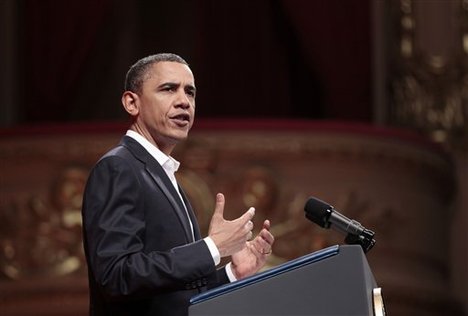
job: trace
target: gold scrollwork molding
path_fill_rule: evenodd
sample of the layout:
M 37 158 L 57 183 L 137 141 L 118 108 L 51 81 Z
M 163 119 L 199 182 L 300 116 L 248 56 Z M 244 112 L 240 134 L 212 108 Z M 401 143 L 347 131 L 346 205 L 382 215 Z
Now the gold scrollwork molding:
M 468 145 L 468 0 L 438 1 L 406 0 L 390 0 L 392 32 L 393 36 L 390 40 L 394 48 L 390 57 L 392 61 L 390 76 L 391 119 L 393 124 L 417 129 L 425 133 L 435 141 L 458 147 Z

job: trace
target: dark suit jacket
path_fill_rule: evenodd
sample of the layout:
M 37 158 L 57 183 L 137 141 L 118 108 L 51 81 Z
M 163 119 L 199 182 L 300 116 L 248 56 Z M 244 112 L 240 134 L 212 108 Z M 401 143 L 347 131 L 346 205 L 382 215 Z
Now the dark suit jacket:
M 125 136 L 119 145 L 101 158 L 91 172 L 86 187 L 82 207 L 84 246 L 88 267 L 90 294 L 90 315 L 187 315 L 189 299 L 193 296 L 208 288 L 227 283 L 228 279 L 224 268 L 217 270 L 206 243 L 200 239 L 200 232 L 190 204 L 183 193 L 182 194 L 193 224 L 196 242 L 192 240 L 190 229 L 184 207 L 174 187 L 160 165 L 140 144 L 130 137 Z

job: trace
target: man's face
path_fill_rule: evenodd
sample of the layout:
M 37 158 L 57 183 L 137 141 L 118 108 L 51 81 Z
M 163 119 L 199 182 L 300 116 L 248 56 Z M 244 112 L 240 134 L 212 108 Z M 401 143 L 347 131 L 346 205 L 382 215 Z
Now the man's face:
M 189 131 L 193 124 L 195 111 L 195 86 L 193 74 L 188 66 L 177 62 L 159 62 L 153 65 L 144 83 L 137 99 L 139 110 L 136 121 L 144 136 L 155 142 L 158 147 L 163 150 L 166 147 L 172 148 L 176 144 L 187 137 Z

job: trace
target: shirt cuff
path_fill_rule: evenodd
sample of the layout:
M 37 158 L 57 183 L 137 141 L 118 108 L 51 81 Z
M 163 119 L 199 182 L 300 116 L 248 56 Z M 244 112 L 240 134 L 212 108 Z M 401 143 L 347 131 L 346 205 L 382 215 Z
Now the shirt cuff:
M 227 273 L 228 278 L 230 281 L 231 282 L 237 281 L 237 279 L 234 274 L 231 267 L 231 262 L 229 262 L 225 267 L 226 275 Z
M 205 237 L 204 240 L 212 256 L 214 262 L 216 267 L 219 263 L 220 263 L 221 259 L 219 251 L 213 240 L 209 237 Z

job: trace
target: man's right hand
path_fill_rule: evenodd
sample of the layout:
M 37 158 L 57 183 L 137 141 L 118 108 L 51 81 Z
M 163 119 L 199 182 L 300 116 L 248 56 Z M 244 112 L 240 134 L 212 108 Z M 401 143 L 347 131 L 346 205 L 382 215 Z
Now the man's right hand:
M 253 224 L 251 220 L 255 213 L 255 209 L 252 207 L 240 217 L 234 220 L 230 221 L 224 219 L 224 208 L 225 202 L 224 195 L 219 192 L 216 196 L 216 204 L 213 216 L 210 223 L 208 235 L 213 241 L 217 247 L 221 257 L 231 256 L 233 254 L 241 250 L 245 247 L 247 241 L 252 238 L 252 234 Z

